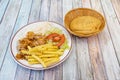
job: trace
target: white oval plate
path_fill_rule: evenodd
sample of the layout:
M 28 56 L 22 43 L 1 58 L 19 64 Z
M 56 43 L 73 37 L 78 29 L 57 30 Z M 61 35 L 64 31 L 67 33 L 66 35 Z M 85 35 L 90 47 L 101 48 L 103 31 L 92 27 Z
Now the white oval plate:
M 72 45 L 71 43 L 72 43 L 71 37 L 68 31 L 62 26 L 56 23 L 52 22 L 33 22 L 35 23 L 31 23 L 27 25 L 26 25 L 17 31 L 15 35 L 13 37 L 11 43 L 11 52 L 14 59 L 18 64 L 26 68 L 36 70 L 41 70 L 48 69 L 54 67 L 58 65 L 68 58 L 68 56 L 69 56 Z M 25 60 L 17 60 L 16 57 L 15 57 L 18 52 L 17 48 L 18 42 L 19 40 L 25 37 L 28 31 L 33 31 L 35 33 L 44 33 L 52 27 L 56 27 L 60 29 L 67 39 L 68 40 L 68 44 L 70 48 L 64 51 L 64 54 L 60 57 L 60 61 L 57 63 L 50 66 L 46 68 L 43 68 L 41 64 L 37 64 L 33 65 L 27 64 L 29 63 Z

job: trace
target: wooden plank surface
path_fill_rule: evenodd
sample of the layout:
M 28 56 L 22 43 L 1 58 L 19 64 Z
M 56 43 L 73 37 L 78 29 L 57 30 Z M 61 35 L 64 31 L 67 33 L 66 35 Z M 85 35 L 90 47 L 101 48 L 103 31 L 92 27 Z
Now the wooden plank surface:
M 35 22 L 40 20 L 40 16 L 39 18 L 40 14 L 41 6 L 42 3 L 40 2 L 43 0 L 34 0 L 32 3 L 32 7 L 30 13 L 28 22 L 30 23 Z
M 3 18 L 7 7 L 9 3 L 9 0 L 1 0 L 0 3 L 0 13 L 1 11 L 0 16 L 0 24 L 2 20 L 2 18 Z
M 113 40 L 111 38 L 108 29 L 109 31 L 108 26 L 107 24 L 106 26 L 103 32 L 102 32 L 98 35 L 99 39 L 100 46 L 103 58 L 106 71 L 108 79 L 111 80 L 117 80 L 118 79 L 119 80 L 118 76 L 119 74 L 119 66 L 116 55 L 115 56 L 115 51 L 111 40 Z M 104 14 L 102 9 L 105 9 L 100 6 L 103 6 L 99 3 L 104 3 L 105 1 L 102 0 L 101 2 L 99 0 L 95 2 L 97 3 L 93 5 L 96 5 L 100 8 L 96 9 L 103 14 Z M 105 15 L 106 13 L 108 11 L 105 11 Z M 109 21 L 108 19 L 107 23 Z M 111 9 L 110 12 L 111 14 Z
M 77 50 L 76 48 L 77 54 L 77 70 L 79 70 L 78 75 L 78 79 L 85 80 L 93 80 L 93 73 L 90 59 L 88 45 L 88 39 L 86 38 L 80 38 L 76 37 L 76 42 L 77 46 L 76 44 L 77 48 L 76 46 Z M 76 8 L 80 6 L 88 8 L 90 7 L 90 3 L 89 0 L 81 0 L 82 5 L 81 3 L 80 5 L 77 1 L 74 5 L 78 5 L 74 7 L 74 6 L 72 7 Z
M 118 0 L 0 0 L 0 52 L 0 80 L 120 80 L 120 36 L 119 38 L 120 30 L 120 1 Z M 87 38 L 80 38 L 72 35 L 72 37 L 73 43 L 72 41 L 73 46 L 70 57 L 64 62 L 58 66 L 48 70 L 38 71 L 37 71 L 26 69 L 16 64 L 12 58 L 10 54 L 10 45 L 9 47 L 10 40 L 17 30 L 21 28 L 24 25 L 32 22 L 39 21 L 53 21 L 58 23 L 64 26 L 64 22 L 63 22 L 65 14 L 70 10 L 74 8 L 79 8 L 77 7 L 82 7 L 91 8 L 96 10 L 102 14 L 105 17 L 106 21 L 106 25 L 104 30 L 99 34 L 98 35 Z
M 8 48 L 9 40 L 13 29 L 15 24 L 16 20 L 19 10 L 21 2 L 21 1 L 18 2 L 14 0 L 11 0 L 9 5 L 8 6 L 6 13 L 5 12 L 4 17 L 0 25 L 0 29 L 1 27 L 0 32 L 0 45 L 1 43 L 0 49 L 1 53 L 0 54 L 0 70 L 6 53 L 6 51 Z
M 62 15 L 61 7 L 62 9 L 61 5 L 62 7 L 61 2 L 63 1 L 59 0 L 51 0 L 50 11 L 48 16 L 45 16 L 49 18 L 45 18 L 49 20 L 49 21 L 53 21 L 59 23 L 60 23 L 60 17 L 62 20 L 61 16 L 62 18 L 61 14 Z M 62 65 L 63 64 L 59 65 L 58 66 L 48 70 L 45 70 L 44 75 L 44 80 L 50 80 L 48 79 L 55 80 L 62 80 Z M 58 4 L 58 2 L 59 2 L 59 3 Z M 53 4 L 54 4 L 54 5 L 53 6 Z M 60 15 L 59 16 L 59 14 L 60 14 Z
M 17 21 L 16 22 L 15 29 L 14 27 L 14 32 L 15 32 L 23 26 L 27 24 L 30 12 L 32 3 L 32 0 L 23 0 L 20 11 L 18 17 Z M 15 77 L 14 79 L 17 80 L 24 80 L 22 79 L 28 80 L 30 75 L 30 70 L 22 67 L 18 65 L 17 65 Z M 26 4 L 27 2 L 27 6 Z M 21 74 L 22 74 L 22 75 L 21 76 Z M 26 77 L 23 77 L 24 76 Z
M 114 45 L 115 52 L 117 56 L 119 63 L 120 65 L 120 56 L 119 52 L 120 54 L 120 48 L 119 50 L 120 44 L 120 43 L 117 42 L 120 41 L 120 36 L 119 38 L 120 30 L 119 32 L 120 26 L 119 20 L 112 5 L 110 1 L 110 0 L 107 1 L 101 1 L 103 8 L 106 18 L 107 22 L 110 35 L 112 39 L 113 47 Z
M 89 54 L 91 61 L 92 68 L 93 74 L 93 76 L 94 80 L 106 80 L 107 78 L 105 71 L 104 62 L 102 57 L 102 53 L 100 51 L 100 46 L 99 48 L 100 44 L 99 46 L 98 36 L 97 35 L 95 36 L 89 37 L 88 40 Z M 94 6 L 93 8 L 92 3 L 93 1 L 95 5 L 97 3 L 95 1 L 85 0 L 86 1 L 86 5 L 85 3 L 86 7 L 94 9 L 96 9 L 96 7 L 97 7 L 99 6 Z
M 120 3 L 120 0 L 111 0 L 111 4 L 115 11 L 117 17 L 119 21 L 120 24 L 120 7 L 119 9 L 120 5 L 119 7 Z
M 15 0 L 10 0 L 10 2 L 7 9 L 6 8 L 6 13 L 5 13 L 2 21 L 0 25 L 1 29 L 0 30 L 1 35 L 0 33 L 0 42 L 1 46 L 0 47 L 1 47 L 0 58 L 0 80 L 7 80 L 11 79 L 9 80 L 14 80 L 14 78 L 16 67 L 17 64 L 14 64 L 14 62 L 10 54 L 10 46 L 9 48 L 10 36 L 11 36 L 13 32 L 12 33 L 15 24 L 16 22 L 17 17 L 19 13 L 20 8 L 22 3 L 22 0 L 18 0 L 20 1 L 18 2 Z M 5 37 L 2 37 L 3 36 Z
M 30 13 L 28 22 L 31 23 L 31 22 L 35 22 L 40 20 L 40 12 L 42 3 L 40 3 L 44 0 L 34 0 L 32 4 L 32 7 Z M 44 72 L 45 71 L 38 71 L 32 70 L 30 71 L 29 80 L 43 80 Z
M 75 47 L 73 48 L 72 49 L 72 50 L 69 58 L 64 62 L 63 67 L 63 80 L 77 80 L 78 79 L 77 70 L 77 66 L 76 62 L 77 64 L 76 60 L 77 62 L 76 57 L 76 50 L 75 41 L 75 37 L 72 36 L 72 47 Z M 63 0 L 63 20 L 65 15 L 69 10 L 71 10 L 73 6 L 72 5 L 72 0 Z
M 40 20 L 43 21 L 48 21 L 50 8 L 51 1 L 49 0 L 42 0 L 41 3 L 41 7 L 40 16 Z
M 47 20 L 48 21 L 49 20 L 49 17 L 51 13 L 50 13 L 50 11 L 52 8 L 54 8 L 54 5 L 51 4 L 52 2 L 51 0 L 50 2 L 48 0 L 45 0 L 45 2 L 43 3 L 44 4 L 44 6 L 41 7 L 44 7 L 45 5 L 48 5 L 45 7 L 45 10 L 43 10 L 43 13 L 42 13 L 42 10 L 41 10 L 41 15 L 40 16 L 42 18 L 42 20 Z M 49 69 L 49 70 L 46 70 L 44 71 L 44 80 L 49 80 L 50 78 L 51 80 L 55 80 L 55 69 Z M 55 6 L 57 6 L 57 3 L 56 3 L 57 1 L 55 1 Z M 48 4 L 47 3 L 45 4 L 45 2 L 49 2 L 49 4 Z M 58 15 L 54 13 L 53 16 L 55 15 Z M 48 12 L 48 14 L 45 14 L 46 12 Z M 44 14 L 43 16 L 42 14 Z M 43 8 L 44 9 L 44 8 Z M 46 11 L 45 10 L 46 10 Z

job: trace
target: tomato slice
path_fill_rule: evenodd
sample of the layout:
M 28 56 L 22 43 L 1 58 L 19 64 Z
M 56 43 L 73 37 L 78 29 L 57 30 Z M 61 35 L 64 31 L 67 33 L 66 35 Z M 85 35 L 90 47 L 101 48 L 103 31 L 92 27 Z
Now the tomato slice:
M 61 36 L 60 34 L 61 39 L 57 45 L 56 46 L 60 47 L 65 41 L 65 37 L 63 33 Z
M 59 36 L 55 37 L 51 40 L 54 42 L 59 42 L 61 39 L 61 37 Z
M 55 45 L 59 47 L 65 42 L 65 37 L 63 33 L 62 35 L 55 33 L 51 33 L 53 34 L 50 34 L 45 38 L 50 39 L 54 42 L 58 42 L 59 43 Z
M 52 33 L 50 34 L 45 38 L 50 39 L 51 39 L 60 35 L 56 33 Z

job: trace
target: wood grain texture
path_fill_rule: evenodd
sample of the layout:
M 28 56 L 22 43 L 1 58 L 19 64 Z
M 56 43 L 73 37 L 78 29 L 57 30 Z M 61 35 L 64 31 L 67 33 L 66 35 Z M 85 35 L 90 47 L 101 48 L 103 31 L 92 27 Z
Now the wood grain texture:
M 87 50 L 89 50 L 89 54 L 92 67 L 93 76 L 94 80 L 107 80 L 107 77 L 105 71 L 104 62 L 102 56 L 101 57 L 102 53 L 100 51 L 98 37 L 96 34 L 96 36 L 88 37 L 88 45 L 89 49 Z M 84 6 L 88 8 L 92 8 L 92 5 L 90 0 L 83 0 L 83 2 L 82 2 Z M 94 5 L 95 3 L 96 5 L 96 1 L 92 1 Z M 96 7 L 95 5 L 93 9 L 96 9 L 97 5 Z
M 72 35 L 73 42 L 72 43 L 72 47 L 73 47 L 69 58 L 64 62 L 63 67 L 63 80 L 77 80 L 78 79 L 77 70 L 77 64 L 76 60 L 77 62 L 76 57 L 76 51 L 75 38 L 74 39 Z M 72 0 L 63 0 L 63 20 L 65 15 L 69 10 L 73 9 L 72 8 Z
M 75 38 L 72 38 L 72 42 L 73 44 L 72 45 L 73 49 L 72 47 L 71 53 L 69 57 L 63 64 L 63 80 L 78 80 L 77 67 L 77 61 L 76 57 L 77 59 L 76 54 L 76 45 L 74 44 L 75 42 Z M 72 37 L 73 37 L 73 36 L 72 35 Z M 80 71 L 79 70 L 79 72 L 80 72 Z
M 108 1 L 101 1 L 103 7 L 103 11 L 104 10 L 107 22 L 109 31 L 111 36 L 113 45 L 115 49 L 115 51 L 120 65 L 120 56 L 119 52 L 120 54 L 120 48 L 119 50 L 120 46 L 120 43 L 118 43 L 120 40 L 120 36 L 119 38 L 120 30 L 119 32 L 120 26 L 120 24 L 116 14 L 115 13 L 114 8 L 113 8 L 111 3 L 110 0 L 106 0 Z
M 63 23 L 63 9 L 62 5 L 63 1 L 61 0 L 57 0 L 57 18 L 56 22 L 62 25 Z M 56 66 L 55 73 L 55 80 L 63 80 L 63 64 L 61 63 L 60 65 Z M 63 63 L 64 63 L 64 62 L 63 61 Z
M 79 73 L 78 71 L 79 77 L 79 79 L 82 80 L 93 80 L 93 73 L 90 59 L 88 45 L 88 41 L 87 43 L 88 39 L 86 38 L 80 38 L 76 37 L 76 41 L 77 51 L 76 49 L 77 53 L 77 62 Z M 78 7 L 82 5 L 82 7 L 86 7 L 86 8 L 90 7 L 90 5 L 89 0 L 81 0 L 81 3 L 83 4 L 79 4 Z
M 120 5 L 120 0 L 111 0 L 112 7 L 114 8 L 116 14 L 119 21 L 120 24 L 120 7 L 119 9 Z
M 120 1 L 118 0 L 0 0 L 0 52 L 0 80 L 120 80 L 120 45 L 119 40 L 120 42 L 120 36 L 119 38 L 120 30 Z M 47 70 L 38 71 L 32 70 L 27 69 L 16 64 L 12 58 L 10 53 L 10 45 L 9 47 L 11 36 L 12 38 L 15 33 L 15 32 L 23 26 L 29 23 L 37 21 L 53 21 L 58 23 L 62 25 L 64 25 L 64 24 L 63 20 L 66 13 L 70 10 L 74 8 L 79 8 L 77 7 L 82 7 L 91 8 L 96 10 L 102 14 L 105 17 L 106 21 L 106 25 L 104 30 L 99 34 L 98 35 L 87 38 L 80 38 L 73 35 L 72 36 L 73 43 L 72 41 L 73 48 L 69 57 L 66 61 L 59 65 L 51 69 Z
M 5 13 L 5 12 L 10 0 L 4 0 L 0 1 L 0 24 L 1 22 L 3 17 Z
M 49 14 L 48 18 L 49 16 L 48 20 L 51 21 L 57 22 L 60 23 L 62 18 L 61 19 L 62 15 L 61 17 L 62 13 L 61 9 L 62 11 L 61 7 L 62 9 L 61 5 L 62 6 L 61 4 L 61 0 L 51 0 L 50 10 Z M 55 80 L 62 80 L 62 65 L 63 64 L 59 65 L 58 66 L 48 70 L 45 70 L 44 75 L 44 80 L 50 80 L 48 79 Z M 58 3 L 59 1 L 59 5 Z M 53 6 L 53 4 L 54 4 L 54 5 Z M 47 16 L 46 15 L 46 17 L 47 17 Z
M 14 31 L 15 32 L 20 28 L 25 25 L 27 24 L 30 12 L 32 3 L 32 0 L 23 0 L 21 8 L 19 14 L 16 24 Z M 16 71 L 15 80 L 29 80 L 30 72 L 30 70 L 25 68 L 18 65 L 17 66 Z M 27 6 L 26 4 L 27 2 Z M 24 78 L 24 76 L 25 76 L 25 77 Z
M 39 15 L 40 17 L 41 4 L 42 4 L 41 1 L 43 0 L 35 0 L 32 2 L 32 6 L 31 11 L 30 13 L 28 22 L 31 23 L 37 21 L 39 21 L 40 20 Z
M 80 7 L 81 9 L 82 5 L 82 0 L 73 0 L 72 3 L 73 8 L 77 8 Z
M 43 21 L 48 21 L 50 8 L 51 1 L 49 0 L 42 0 L 41 3 L 41 7 L 40 16 L 40 20 Z
M 50 2 L 52 1 L 48 0 L 42 0 L 41 3 L 41 7 L 40 16 L 40 20 L 43 21 L 48 21 L 49 17 L 50 6 Z M 43 80 L 50 80 L 48 79 L 54 80 L 52 79 L 53 77 L 51 76 L 55 74 L 52 74 L 52 71 L 44 71 L 44 76 L 41 76 L 45 79 Z M 47 73 L 48 73 L 48 74 L 47 75 Z M 51 74 L 51 75 L 50 76 L 50 74 Z M 45 76 L 46 76 L 46 77 L 45 78 Z
M 47 22 L 49 18 L 50 8 L 51 4 L 49 3 L 51 3 L 50 0 L 42 0 L 41 10 L 40 15 L 40 20 L 44 20 L 42 21 L 47 20 Z M 55 72 L 53 68 L 53 70 L 51 69 L 49 70 L 45 70 L 44 73 L 44 80 L 50 80 L 48 79 L 54 80 L 55 76 Z M 47 15 L 46 13 L 47 11 Z
M 104 62 L 107 75 L 108 79 L 109 80 L 117 80 L 118 79 L 119 80 L 119 75 L 118 77 L 119 73 L 119 66 L 116 55 L 115 56 L 115 51 L 113 46 L 111 37 L 108 31 L 110 29 L 108 27 L 110 26 L 106 25 L 105 29 L 98 35 L 100 46 L 100 47 L 102 54 Z M 98 5 L 96 6 L 100 7 L 96 10 L 103 14 L 102 8 L 101 5 L 99 0 L 97 1 L 96 2 L 94 5 Z M 102 0 L 101 2 L 103 3 L 106 2 Z M 106 15 L 106 13 L 108 11 L 104 11 Z M 111 20 L 107 20 L 107 24 L 108 22 L 109 21 Z M 106 8 L 104 7 L 103 7 L 104 10 Z M 111 13 L 111 10 L 110 11 Z
M 16 68 L 17 64 L 14 64 L 14 62 L 10 54 L 10 48 L 9 44 L 10 38 L 7 42 L 6 38 L 3 42 L 5 41 L 6 44 L 3 44 L 4 45 L 9 47 L 7 48 L 1 47 L 5 49 L 2 49 L 7 51 L 4 53 L 0 53 L 5 55 L 3 56 L 1 56 L 0 59 L 1 63 L 0 61 L 1 66 L 0 64 L 1 68 L 0 69 L 0 80 L 14 80 L 15 72 L 16 72 Z M 12 30 L 15 24 L 17 16 L 19 12 L 20 7 L 22 2 L 22 0 L 18 0 L 20 1 L 18 2 L 15 0 L 11 1 L 13 0 L 11 0 L 9 5 L 8 6 L 8 7 L 4 16 L 3 20 L 1 24 L 1 28 L 2 27 L 6 28 L 5 27 L 7 28 L 3 30 L 9 31 L 9 33 L 6 33 L 6 31 L 3 35 L 2 33 L 2 36 L 9 37 L 12 35 L 12 31 L 14 30 Z M 0 37 L 3 38 L 4 40 L 4 37 Z M 1 33 L 3 32 L 1 31 L 0 31 Z M 12 17 L 12 22 L 11 20 Z M 14 6 L 13 4 L 14 2 Z M 1 44 L 2 46 L 2 42 Z M 14 9 L 11 9 L 12 8 Z M 12 29 L 9 29 L 10 28 Z M 6 30 L 7 29 L 9 30 Z
M 90 1 L 91 0 L 82 0 L 82 7 L 87 8 L 91 8 Z
M 44 76 L 43 71 L 38 71 L 40 70 L 37 71 L 31 70 L 31 73 L 28 80 L 43 80 L 44 77 L 42 76 Z
M 102 57 L 102 53 L 101 53 L 99 45 L 98 38 L 97 36 L 95 36 L 88 38 L 89 51 L 92 65 L 93 74 L 94 80 L 107 80 L 107 76 L 105 71 L 104 62 Z
M 57 9 L 58 5 L 57 4 L 57 0 L 51 0 L 50 8 L 49 17 L 49 21 L 55 21 L 56 23 L 57 19 L 57 15 L 58 13 Z
M 1 27 L 0 32 L 0 44 L 3 46 L 0 46 L 0 52 L 1 50 L 0 55 L 0 70 L 6 53 L 6 51 L 8 48 L 9 40 L 12 33 L 12 31 L 14 27 L 15 23 L 19 10 L 21 1 L 17 2 L 18 1 L 11 0 L 9 5 L 8 6 L 8 7 L 5 14 L 4 13 L 4 17 L 0 25 L 0 29 Z M 12 4 L 13 3 L 15 4 Z
M 101 48 L 100 50 L 100 45 L 99 41 L 98 36 L 94 36 L 88 39 L 89 49 L 90 49 L 89 52 L 90 50 L 91 61 L 93 65 L 94 79 L 97 80 L 108 80 L 107 77 L 105 68 L 104 63 L 104 61 L 102 55 Z M 98 12 L 101 12 L 100 8 L 100 4 L 98 4 L 98 0 L 92 0 L 91 3 L 92 8 L 98 11 L 99 9 L 100 11 Z
M 91 65 L 90 60 L 88 49 L 88 44 L 86 43 L 87 41 L 87 39 L 81 38 L 76 38 L 77 46 L 76 44 L 77 48 L 77 60 L 78 70 L 77 68 L 79 76 L 79 80 L 93 80 L 93 73 Z
M 30 13 L 30 15 L 28 21 L 29 23 L 37 21 L 41 20 L 40 19 L 39 15 L 40 16 L 41 5 L 41 3 L 42 5 L 41 0 L 34 0 L 32 3 L 32 7 Z M 32 70 L 30 71 L 29 80 L 43 80 L 44 76 L 43 78 L 44 74 L 44 71 L 38 71 Z
M 63 0 L 57 0 L 57 22 L 62 25 L 64 24 L 63 21 Z

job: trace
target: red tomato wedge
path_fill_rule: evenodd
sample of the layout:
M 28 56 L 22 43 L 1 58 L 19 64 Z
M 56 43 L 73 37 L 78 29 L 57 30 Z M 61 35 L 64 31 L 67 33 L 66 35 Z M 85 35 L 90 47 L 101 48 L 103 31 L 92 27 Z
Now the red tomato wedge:
M 61 36 L 60 34 L 61 39 L 57 45 L 56 46 L 60 47 L 65 41 L 65 37 L 63 33 Z
M 59 36 L 55 37 L 51 40 L 54 42 L 57 42 L 61 40 L 61 37 Z
M 59 43 L 55 45 L 59 47 L 65 42 L 65 38 L 64 34 L 60 34 L 62 35 L 56 33 L 52 33 L 50 34 L 45 38 L 50 39 L 54 42 L 58 42 Z
M 56 37 L 60 35 L 56 33 L 52 33 L 50 34 L 45 38 L 49 39 L 53 39 L 51 38 Z

